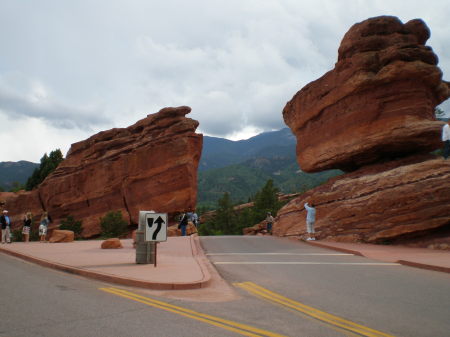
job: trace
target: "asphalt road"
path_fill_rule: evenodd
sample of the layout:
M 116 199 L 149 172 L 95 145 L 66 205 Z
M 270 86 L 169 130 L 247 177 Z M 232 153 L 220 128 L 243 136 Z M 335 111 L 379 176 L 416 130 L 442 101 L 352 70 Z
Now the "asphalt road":
M 225 300 L 211 300 L 213 296 L 222 297 L 223 288 L 173 292 L 154 292 L 111 285 L 41 267 L 0 253 L 0 337 L 70 337 L 74 336 L 123 337 L 195 337 L 227 336 L 314 337 L 363 336 L 448 337 L 450 329 L 450 276 L 447 274 L 388 264 L 382 264 L 359 257 L 335 252 L 284 239 L 268 237 L 202 237 L 201 241 L 210 259 L 237 294 Z
M 174 337 L 181 336 L 186 337 L 237 336 L 236 333 L 205 321 L 198 320 L 197 314 L 182 316 L 179 309 L 167 308 L 168 304 L 184 308 L 189 306 L 189 302 L 145 295 L 149 300 L 137 298 L 139 290 L 120 287 L 44 268 L 4 254 L 0 254 L 0 336 L 5 337 L 132 337 Z M 127 298 L 122 297 L 118 289 L 127 289 Z M 151 301 L 155 299 L 160 302 L 155 306 Z M 199 308 L 208 312 L 208 307 Z M 215 310 L 220 315 L 220 310 Z
M 450 274 L 424 270 L 393 264 L 385 264 L 357 256 L 347 255 L 284 238 L 254 236 L 236 237 L 223 237 L 202 237 L 201 242 L 205 252 L 221 274 L 227 281 L 236 285 L 245 298 L 258 300 L 261 304 L 271 302 L 271 298 L 257 298 L 252 293 L 252 287 L 243 282 L 251 282 L 298 303 L 312 307 L 320 312 L 332 314 L 349 321 L 393 336 L 416 337 L 450 337 Z M 284 331 L 293 336 L 332 336 L 336 326 L 314 318 L 307 320 L 294 310 L 278 302 L 278 310 L 284 310 L 285 323 L 294 325 Z M 271 320 L 272 313 L 260 318 L 266 320 Z M 290 318 L 297 314 L 293 323 Z M 273 321 L 275 325 L 284 323 Z M 293 330 L 299 334 L 293 335 Z

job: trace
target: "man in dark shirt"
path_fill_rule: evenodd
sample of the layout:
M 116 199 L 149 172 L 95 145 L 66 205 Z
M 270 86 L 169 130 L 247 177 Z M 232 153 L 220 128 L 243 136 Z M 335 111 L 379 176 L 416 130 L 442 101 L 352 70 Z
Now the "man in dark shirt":
M 0 219 L 2 230 L 1 229 L 2 244 L 7 243 L 11 243 L 10 234 L 10 229 L 11 223 L 10 219 L 8 215 L 8 211 L 6 210 L 4 210 L 2 216 L 1 214 Z

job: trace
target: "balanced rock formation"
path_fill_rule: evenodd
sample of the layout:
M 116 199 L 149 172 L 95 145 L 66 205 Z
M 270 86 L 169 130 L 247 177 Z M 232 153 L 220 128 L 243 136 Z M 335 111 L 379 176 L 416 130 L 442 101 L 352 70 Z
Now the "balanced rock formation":
M 157 113 L 149 115 L 128 128 L 117 128 L 101 132 L 85 140 L 72 145 L 65 159 L 51 175 L 39 186 L 37 191 L 25 192 L 30 200 L 24 203 L 14 202 L 18 197 L 0 195 L 0 199 L 6 200 L 6 208 L 11 208 L 11 214 L 21 214 L 31 207 L 40 206 L 40 212 L 36 211 L 36 215 L 48 211 L 55 223 L 71 214 L 77 220 L 81 220 L 83 227 L 82 236 L 86 238 L 93 237 L 101 232 L 99 219 L 110 211 L 120 211 L 131 224 L 137 224 L 139 210 L 154 210 L 158 212 L 176 213 L 195 207 L 197 195 L 197 169 L 202 147 L 202 135 L 195 132 L 199 122 L 185 117 L 191 110 L 189 107 L 164 108 Z
M 450 162 L 429 153 L 442 146 L 440 135 L 443 122 L 436 121 L 434 116 L 435 106 L 450 96 L 449 84 L 442 80 L 442 74 L 437 66 L 437 57 L 430 48 L 424 45 L 430 34 L 425 22 L 415 19 L 403 25 L 396 17 L 377 17 L 355 24 L 345 35 L 340 45 L 338 62 L 333 70 L 301 89 L 286 106 L 283 112 L 284 118 L 297 138 L 297 159 L 302 169 L 311 172 L 338 168 L 351 173 L 337 177 L 293 200 L 280 210 L 274 224 L 273 233 L 280 236 L 305 235 L 305 202 L 313 202 L 317 207 L 316 230 L 318 239 L 342 241 L 382 243 L 387 242 L 405 242 L 439 234 L 450 239 Z
M 297 137 L 297 154 L 299 165 L 304 172 L 315 172 L 335 168 L 350 171 L 386 158 L 395 158 L 411 153 L 432 151 L 440 146 L 440 128 L 442 124 L 434 120 L 434 108 L 450 96 L 449 83 L 442 81 L 442 72 L 437 66 L 438 58 L 425 43 L 430 35 L 429 29 L 422 20 L 416 19 L 404 24 L 396 17 L 383 16 L 370 19 L 354 25 L 345 35 L 339 48 L 338 61 L 333 69 L 317 80 L 303 87 L 287 104 L 283 111 L 283 116 L 286 123 Z

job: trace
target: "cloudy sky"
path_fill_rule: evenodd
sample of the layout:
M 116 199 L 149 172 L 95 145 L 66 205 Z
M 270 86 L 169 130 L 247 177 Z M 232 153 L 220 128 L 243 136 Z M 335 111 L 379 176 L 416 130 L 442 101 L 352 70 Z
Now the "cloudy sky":
M 207 135 L 236 139 L 248 138 L 258 132 L 284 128 L 281 112 L 287 101 L 306 84 L 333 68 L 337 58 L 337 50 L 344 33 L 355 23 L 377 15 L 395 15 L 404 22 L 421 17 L 432 31 L 428 43 L 439 57 L 445 80 L 450 80 L 450 64 L 449 27 L 450 1 L 383 0 L 188 0 L 0 0 L 0 161 L 28 160 L 38 162 L 44 153 L 60 148 L 65 154 L 72 143 L 85 139 L 95 133 L 114 127 L 126 127 L 164 107 L 186 105 L 193 107 L 190 116 L 200 122 L 199 131 Z M 442 107 L 450 112 L 448 101 Z

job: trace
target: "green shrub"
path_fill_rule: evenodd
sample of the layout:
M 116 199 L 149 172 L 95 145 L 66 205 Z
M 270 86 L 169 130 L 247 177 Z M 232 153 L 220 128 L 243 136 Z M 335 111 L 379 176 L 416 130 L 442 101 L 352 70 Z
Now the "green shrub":
M 126 220 L 123 219 L 121 211 L 109 211 L 104 217 L 100 218 L 101 229 L 102 231 L 102 236 L 106 238 L 119 237 L 127 232 L 128 228 L 128 224 Z
M 19 242 L 23 241 L 22 233 L 22 229 L 16 229 L 12 231 L 12 241 L 15 242 Z
M 39 241 L 39 230 L 37 229 L 33 229 L 33 227 L 30 231 L 30 233 L 29 240 L 32 241 Z
M 59 229 L 64 230 L 69 230 L 74 232 L 76 238 L 80 238 L 82 231 L 82 221 L 78 220 L 77 222 L 72 215 L 68 215 L 65 219 L 62 220 Z

